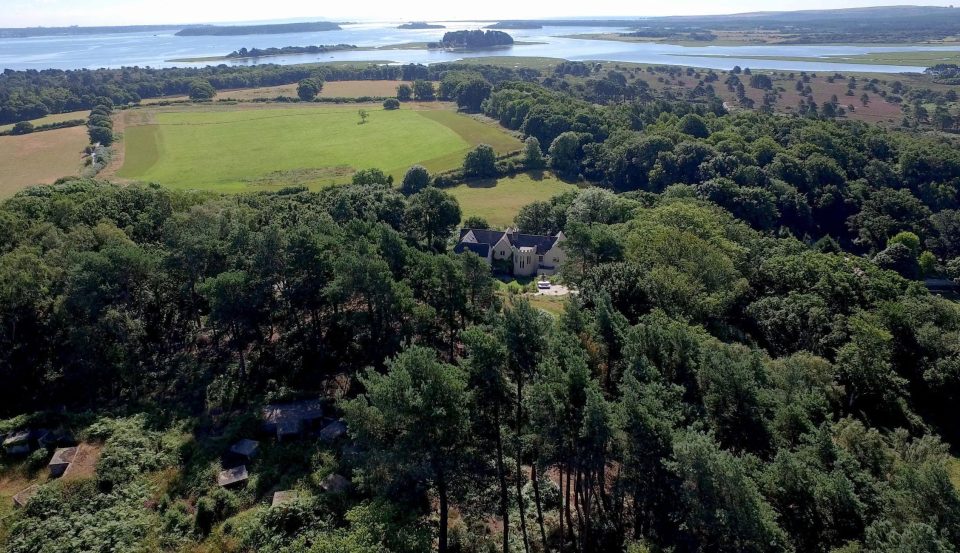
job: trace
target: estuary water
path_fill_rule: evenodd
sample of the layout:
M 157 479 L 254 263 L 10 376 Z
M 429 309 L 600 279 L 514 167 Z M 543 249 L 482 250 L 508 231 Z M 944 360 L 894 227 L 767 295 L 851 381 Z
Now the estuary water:
M 922 72 L 924 67 L 858 64 L 829 61 L 788 61 L 751 59 L 755 56 L 807 57 L 850 56 L 875 52 L 912 51 L 960 51 L 960 46 L 867 46 L 853 45 L 809 46 L 754 45 L 748 46 L 686 46 L 563 38 L 562 35 L 614 32 L 625 29 L 563 26 L 529 30 L 507 30 L 517 41 L 538 43 L 483 51 L 457 52 L 406 49 L 342 51 L 321 54 L 277 56 L 265 58 L 211 62 L 245 66 L 261 63 L 288 64 L 345 61 L 378 61 L 396 63 L 435 63 L 482 56 L 536 56 L 562 58 L 579 61 L 596 60 L 691 66 L 730 70 L 735 65 L 759 69 L 776 69 L 801 71 Z M 177 37 L 174 31 L 0 39 L 0 69 L 72 69 L 129 66 L 172 67 L 196 67 L 212 63 L 188 63 L 171 61 L 176 59 L 221 56 L 243 47 L 250 48 L 344 44 L 371 47 L 438 40 L 445 31 L 480 28 L 489 23 L 471 22 L 441 22 L 447 29 L 401 30 L 396 28 L 399 22 L 345 24 L 339 31 L 270 35 Z

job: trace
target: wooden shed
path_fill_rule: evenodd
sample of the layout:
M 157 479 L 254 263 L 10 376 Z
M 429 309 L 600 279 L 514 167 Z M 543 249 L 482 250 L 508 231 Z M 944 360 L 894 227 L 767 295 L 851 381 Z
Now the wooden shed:
M 279 439 L 294 437 L 311 428 L 315 428 L 322 419 L 324 410 L 322 400 L 306 400 L 296 402 L 266 405 L 263 409 L 262 415 L 263 423 L 263 429 L 266 433 L 273 434 Z
M 320 482 L 319 486 L 322 491 L 332 494 L 340 494 L 347 493 L 353 487 L 351 482 L 348 478 L 336 473 L 334 473 L 329 475 Z
M 326 442 L 331 442 L 335 441 L 343 436 L 347 433 L 347 425 L 341 420 L 337 420 L 328 424 L 320 431 L 319 435 L 320 439 Z
M 13 503 L 15 507 L 23 508 L 35 494 L 39 491 L 40 487 L 38 484 L 34 484 L 22 490 L 12 497 Z
M 251 461 L 257 454 L 259 447 L 259 442 L 251 439 L 242 439 L 232 445 L 229 449 L 230 453 L 244 458 Z
M 78 447 L 70 447 L 66 448 L 58 448 L 54 453 L 48 465 L 50 476 L 54 478 L 62 476 L 76 457 L 78 451 Z
M 217 477 L 217 482 L 219 486 L 227 488 L 228 487 L 235 487 L 243 485 L 248 480 L 249 476 L 245 465 L 240 466 L 224 470 L 219 473 Z
M 284 490 L 275 492 L 272 499 L 271 507 L 278 507 L 291 501 L 295 500 L 299 495 L 296 491 L 290 490 Z

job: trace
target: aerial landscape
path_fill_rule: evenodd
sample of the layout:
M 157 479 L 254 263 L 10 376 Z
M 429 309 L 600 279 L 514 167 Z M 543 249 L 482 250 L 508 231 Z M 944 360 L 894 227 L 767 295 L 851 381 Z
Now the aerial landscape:
M 359 5 L 236 2 L 8 0 L 0 14 L 0 553 L 343 553 L 960 553 L 960 144 L 960 7 L 928 0 L 915 5 L 739 0 L 722 4 L 691 0 L 651 6 L 609 0 L 547 7 L 492 0 L 481 6 L 372 2 Z

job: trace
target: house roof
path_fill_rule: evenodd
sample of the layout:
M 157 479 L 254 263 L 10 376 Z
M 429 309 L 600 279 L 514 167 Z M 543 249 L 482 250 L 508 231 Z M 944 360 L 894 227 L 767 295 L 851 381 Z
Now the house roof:
M 498 242 L 506 235 L 511 245 L 519 249 L 528 248 L 535 248 L 538 255 L 543 255 L 555 246 L 558 239 L 562 238 L 562 234 L 554 236 L 531 235 L 514 232 L 508 232 L 483 229 L 461 229 L 459 242 L 454 252 L 460 253 L 465 248 L 474 252 L 473 248 L 480 245 L 494 246 Z M 486 258 L 486 253 L 481 255 Z
M 472 252 L 482 258 L 488 257 L 491 246 L 490 244 L 484 244 L 468 242 L 460 242 L 454 249 L 454 253 L 460 254 L 466 251 Z

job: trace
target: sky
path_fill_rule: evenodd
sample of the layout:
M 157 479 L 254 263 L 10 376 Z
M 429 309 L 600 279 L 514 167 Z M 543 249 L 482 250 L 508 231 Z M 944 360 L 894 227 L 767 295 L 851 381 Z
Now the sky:
M 779 0 L 775 2 L 756 0 L 672 0 L 668 2 L 627 2 L 623 0 L 554 0 L 548 1 L 485 0 L 481 2 L 404 0 L 364 0 L 360 2 L 346 2 L 307 0 L 283 0 L 279 2 L 265 2 L 259 0 L 102 0 L 0 0 L 0 27 L 91 25 L 170 24 L 292 19 L 354 21 L 513 19 L 580 17 L 690 15 L 782 10 L 840 8 L 879 5 L 951 5 L 954 0 L 943 1 L 931 0 L 916 2 L 905 0 L 890 2 L 879 0 Z

